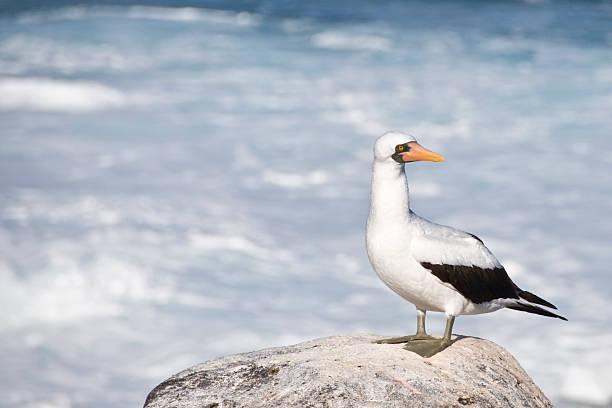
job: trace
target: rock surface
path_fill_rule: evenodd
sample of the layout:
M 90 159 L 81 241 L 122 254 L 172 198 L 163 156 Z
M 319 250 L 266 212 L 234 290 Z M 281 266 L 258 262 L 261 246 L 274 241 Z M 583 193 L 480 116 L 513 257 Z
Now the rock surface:
M 302 407 L 541 407 L 552 407 L 551 403 L 511 355 L 501 347 L 489 341 L 470 337 L 457 338 L 450 347 L 428 359 L 402 349 L 402 345 L 373 344 L 372 342 L 383 337 L 372 335 L 351 335 L 324 338 L 294 345 L 229 356 L 203 363 L 176 374 L 156 387 L 147 397 L 144 408 L 159 408 Z

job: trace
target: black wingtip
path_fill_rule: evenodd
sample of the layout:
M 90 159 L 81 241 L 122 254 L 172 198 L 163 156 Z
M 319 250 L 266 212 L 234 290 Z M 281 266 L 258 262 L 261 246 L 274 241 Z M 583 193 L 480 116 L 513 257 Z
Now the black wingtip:
M 556 306 L 549 302 L 530 292 L 521 290 L 518 292 L 518 296 L 523 299 L 531 303 L 533 303 L 548 307 L 556 310 L 557 308 Z
M 510 306 L 506 306 L 507 308 L 520 311 L 541 315 L 543 316 L 557 318 L 565 321 L 569 321 L 565 317 L 558 315 L 547 310 L 541 308 L 537 306 L 521 303 L 517 303 Z

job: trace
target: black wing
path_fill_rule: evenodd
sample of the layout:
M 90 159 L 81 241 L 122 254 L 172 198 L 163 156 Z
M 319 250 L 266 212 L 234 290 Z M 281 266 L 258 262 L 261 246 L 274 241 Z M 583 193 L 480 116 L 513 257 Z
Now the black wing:
M 454 265 L 442 264 L 434 264 L 427 262 L 419 262 L 422 266 L 430 271 L 443 282 L 450 284 L 460 293 L 475 304 L 502 298 L 515 299 L 519 299 L 519 295 L 516 286 L 509 277 L 503 267 L 495 268 L 482 268 L 475 266 Z

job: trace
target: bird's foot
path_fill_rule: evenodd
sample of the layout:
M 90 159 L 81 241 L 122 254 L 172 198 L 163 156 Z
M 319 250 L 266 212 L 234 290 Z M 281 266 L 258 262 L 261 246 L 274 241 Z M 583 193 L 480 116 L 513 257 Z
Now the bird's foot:
M 434 355 L 448 347 L 452 342 L 445 338 L 436 338 L 428 336 L 430 338 L 424 339 L 415 339 L 410 341 L 405 344 L 403 348 L 418 354 L 421 356 L 426 358 Z
M 425 334 L 414 334 L 416 335 L 405 336 L 390 338 L 383 339 L 375 341 L 375 343 L 380 344 L 395 344 L 411 342 L 411 341 L 436 339 L 435 337 Z

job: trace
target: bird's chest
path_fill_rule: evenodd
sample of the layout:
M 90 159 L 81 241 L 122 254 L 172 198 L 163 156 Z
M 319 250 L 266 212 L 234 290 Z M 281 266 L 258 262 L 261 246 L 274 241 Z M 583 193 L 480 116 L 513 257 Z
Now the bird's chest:
M 411 239 L 410 234 L 406 234 L 406 229 L 389 227 L 385 228 L 378 228 L 374 227 L 368 230 L 367 239 L 367 243 L 368 255 L 373 268 L 381 280 L 394 290 L 398 287 L 405 287 L 414 284 L 423 279 L 423 268 L 414 259 L 410 251 Z

